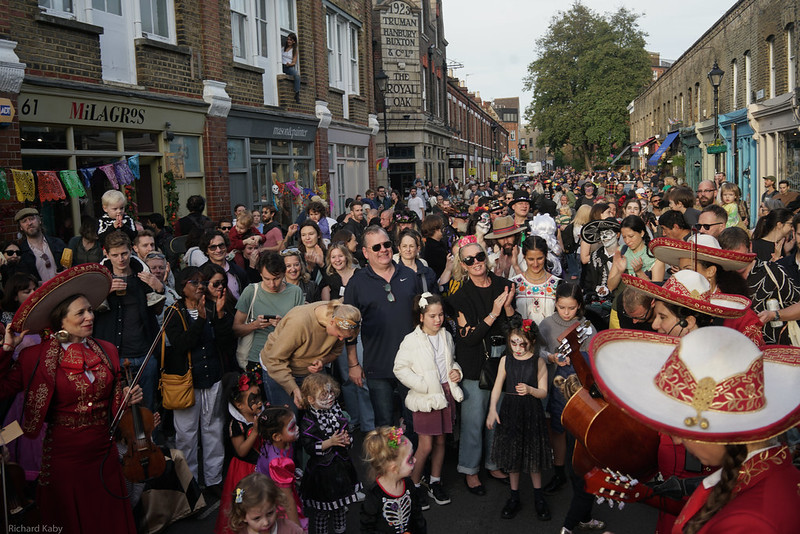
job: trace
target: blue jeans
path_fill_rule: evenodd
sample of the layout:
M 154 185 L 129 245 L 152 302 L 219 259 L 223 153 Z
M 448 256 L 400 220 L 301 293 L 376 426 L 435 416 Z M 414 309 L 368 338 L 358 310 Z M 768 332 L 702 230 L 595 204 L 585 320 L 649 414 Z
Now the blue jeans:
M 349 365 L 347 357 L 347 350 L 345 346 L 342 353 L 334 363 L 338 368 L 342 381 L 341 387 L 342 395 L 350 420 L 351 424 L 356 425 L 364 432 L 369 432 L 375 428 L 374 414 L 368 389 L 365 382 L 363 387 L 359 387 L 349 380 Z M 363 362 L 363 352 L 360 337 L 358 339 L 357 351 L 359 362 Z
M 262 365 L 262 371 L 263 385 L 266 397 L 266 401 L 273 405 L 286 405 L 297 415 L 298 411 L 298 407 L 295 405 L 293 397 L 285 391 L 283 387 L 270 377 L 266 369 Z M 299 386 L 302 381 L 297 383 Z
M 153 355 L 147 365 L 140 379 L 139 384 L 143 392 L 143 405 L 151 411 L 155 411 L 156 390 L 159 374 L 159 362 L 157 357 Z M 127 358 L 130 362 L 131 376 L 135 377 L 144 362 L 145 356 L 134 358 Z M 120 363 L 124 362 L 126 358 L 120 356 Z
M 457 471 L 467 475 L 474 475 L 479 473 L 482 453 L 484 453 L 485 467 L 489 470 L 494 470 L 498 468 L 491 460 L 491 453 L 494 430 L 485 429 L 490 395 L 490 391 L 480 389 L 477 380 L 464 380 L 460 383 L 464 395 L 464 399 L 461 404 L 461 421 L 459 445 L 459 455 Z
M 299 94 L 301 86 L 301 81 L 299 73 L 296 66 L 290 66 L 282 65 L 282 69 L 284 74 L 289 75 L 294 77 L 294 92 Z

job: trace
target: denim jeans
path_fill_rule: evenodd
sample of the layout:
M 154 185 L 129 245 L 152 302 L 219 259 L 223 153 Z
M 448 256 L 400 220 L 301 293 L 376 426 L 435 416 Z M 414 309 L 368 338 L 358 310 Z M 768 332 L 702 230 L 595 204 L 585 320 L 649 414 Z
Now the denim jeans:
M 294 402 L 293 396 L 287 393 L 286 392 L 283 387 L 270 377 L 266 369 L 262 367 L 262 371 L 263 385 L 266 397 L 266 401 L 273 405 L 287 405 L 297 416 L 298 408 Z M 298 386 L 299 386 L 302 381 L 298 381 Z
M 143 405 L 151 411 L 155 411 L 156 391 L 156 387 L 158 383 L 159 371 L 159 364 L 157 356 L 153 355 L 147 365 L 139 381 L 139 384 L 143 392 Z M 144 362 L 145 356 L 135 358 L 126 358 L 130 361 L 131 376 L 135 377 Z M 120 357 L 121 363 L 125 361 L 125 357 Z
M 349 365 L 347 357 L 347 349 L 345 347 L 335 363 L 342 378 L 341 391 L 346 410 L 350 416 L 351 424 L 358 425 L 361 431 L 368 432 L 375 428 L 375 420 L 369 392 L 365 382 L 363 387 L 359 387 L 349 380 Z M 359 362 L 363 362 L 363 351 L 361 341 L 359 336 L 358 340 L 357 351 Z
M 301 81 L 299 73 L 296 66 L 291 66 L 282 65 L 282 69 L 284 74 L 289 75 L 294 77 L 294 92 L 299 94 L 301 86 Z
M 461 404 L 461 422 L 459 444 L 459 456 L 457 469 L 459 473 L 473 475 L 479 472 L 482 452 L 485 458 L 484 465 L 489 470 L 494 470 L 498 468 L 491 460 L 491 454 L 494 431 L 486 428 L 486 420 L 490 395 L 490 391 L 480 389 L 477 380 L 465 380 L 460 383 L 464 395 L 464 399 Z

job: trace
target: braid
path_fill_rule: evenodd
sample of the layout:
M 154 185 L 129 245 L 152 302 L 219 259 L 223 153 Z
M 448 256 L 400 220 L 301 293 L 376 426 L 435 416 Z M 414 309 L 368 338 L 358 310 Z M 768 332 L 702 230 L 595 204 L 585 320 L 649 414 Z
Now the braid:
M 703 506 L 687 523 L 684 530 L 684 534 L 695 534 L 722 508 L 733 498 L 733 491 L 737 482 L 740 468 L 748 453 L 746 445 L 725 445 L 726 452 L 721 468 L 721 480 L 710 493 L 707 500 Z

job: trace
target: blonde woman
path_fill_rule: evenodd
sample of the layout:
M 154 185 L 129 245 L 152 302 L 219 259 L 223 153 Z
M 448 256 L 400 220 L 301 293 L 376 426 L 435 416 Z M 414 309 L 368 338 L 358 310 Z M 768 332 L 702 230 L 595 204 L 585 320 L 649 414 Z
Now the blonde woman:
M 331 245 L 327 252 L 323 280 L 325 286 L 322 290 L 322 300 L 325 301 L 343 297 L 345 288 L 355 271 L 359 267 L 347 245 L 343 243 L 337 243 Z

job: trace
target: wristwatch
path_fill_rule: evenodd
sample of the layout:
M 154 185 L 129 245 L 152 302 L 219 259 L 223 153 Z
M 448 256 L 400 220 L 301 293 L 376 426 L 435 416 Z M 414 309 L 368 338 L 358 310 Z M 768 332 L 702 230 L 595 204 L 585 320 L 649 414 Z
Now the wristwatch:
M 774 320 L 776 321 L 780 321 L 781 320 L 779 310 L 774 310 L 775 316 Z

